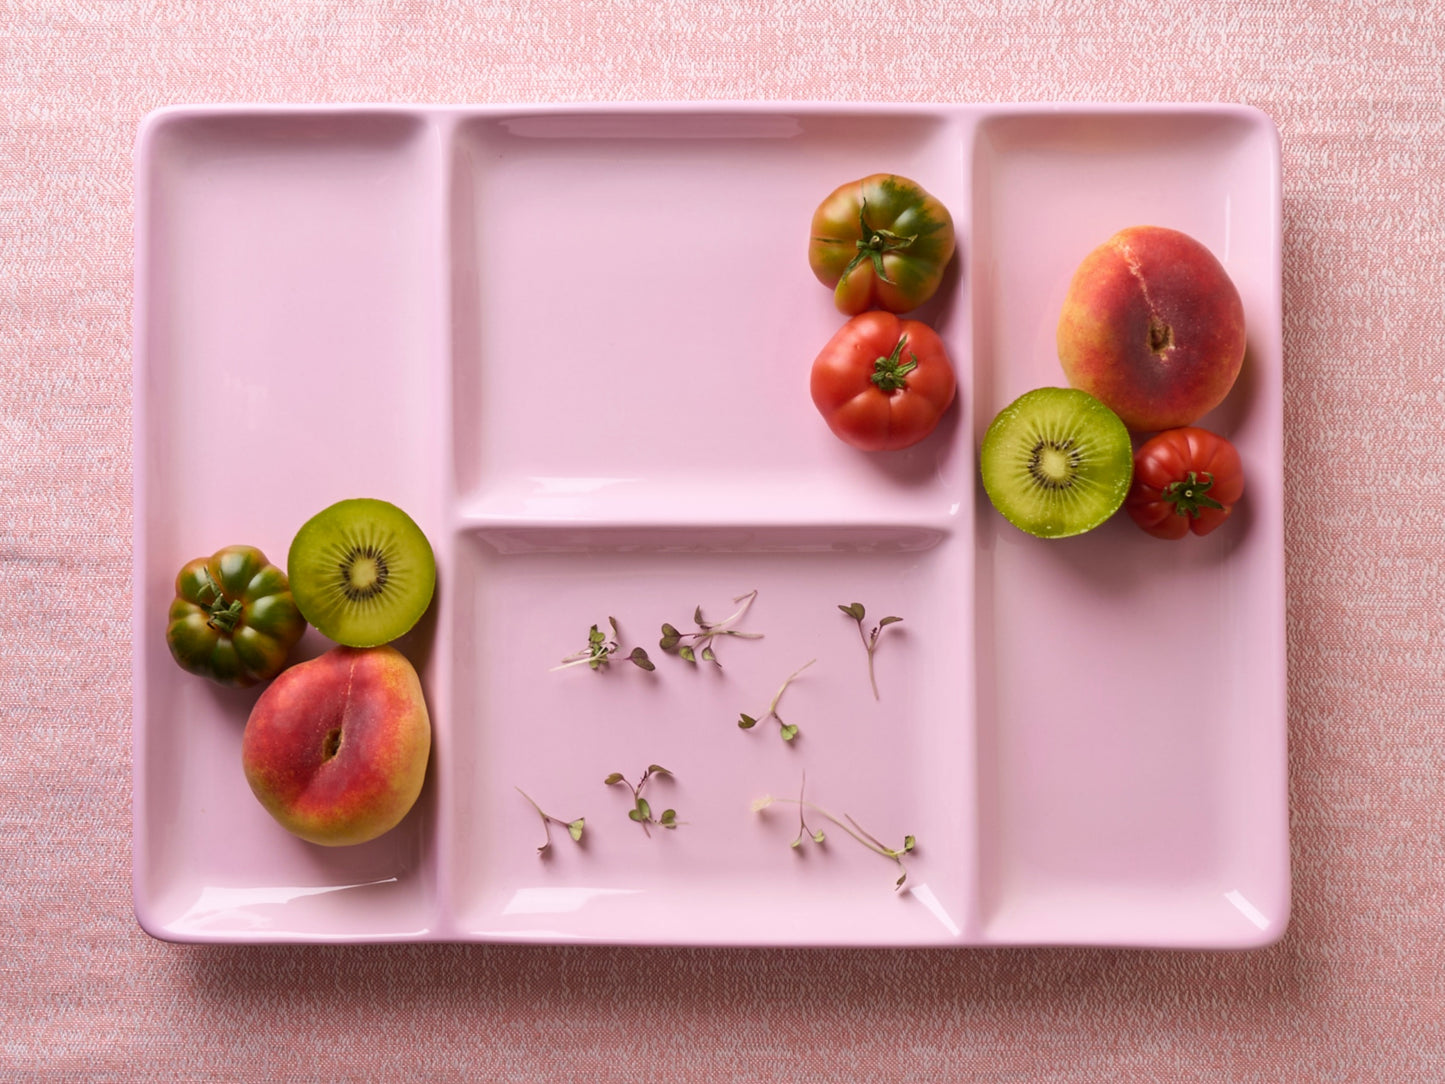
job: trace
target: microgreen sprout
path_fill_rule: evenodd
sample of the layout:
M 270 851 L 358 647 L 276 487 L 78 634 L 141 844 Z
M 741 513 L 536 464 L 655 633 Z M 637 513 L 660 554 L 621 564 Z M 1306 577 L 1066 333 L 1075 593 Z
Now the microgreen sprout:
M 740 729 L 749 730 L 759 723 L 770 718 L 776 720 L 780 728 L 780 737 L 786 742 L 791 742 L 798 736 L 799 728 L 794 724 L 786 724 L 777 711 L 778 704 L 787 688 L 799 675 L 817 660 L 813 659 L 797 669 L 784 680 L 765 712 L 756 717 L 745 713 L 741 714 L 737 724 Z
M 888 625 L 901 622 L 902 618 L 894 616 L 883 617 L 869 634 L 864 631 L 865 608 L 861 603 L 855 602 L 847 605 L 839 604 L 838 609 L 855 620 L 858 624 L 860 638 L 867 653 L 869 678 L 876 701 L 880 699 L 874 671 L 874 655 L 881 632 Z
M 525 792 L 519 787 L 514 787 L 532 807 L 540 817 L 544 826 L 545 842 L 538 849 L 539 857 L 546 857 L 550 852 L 552 841 L 549 829 L 553 823 L 565 828 L 573 841 L 580 844 L 585 826 L 585 818 L 580 817 L 571 821 L 565 821 L 546 812 Z
M 596 672 L 608 666 L 620 648 L 620 634 L 616 618 L 609 617 L 608 622 L 612 630 L 612 637 L 610 641 L 597 625 L 592 625 L 589 630 L 587 647 L 566 657 L 560 664 L 550 669 L 554 671 L 584 664 Z M 625 658 L 643 670 L 654 671 L 655 665 L 641 646 L 633 648 Z
M 791 842 L 790 846 L 795 849 L 800 848 L 805 837 L 810 837 L 815 844 L 823 844 L 826 840 L 825 832 L 821 829 L 814 830 L 810 829 L 806 822 L 805 815 L 804 794 L 806 785 L 806 772 L 802 776 L 797 804 L 799 817 L 799 827 L 797 835 Z
M 890 847 L 863 829 L 850 815 L 844 814 L 840 817 L 804 798 L 805 774 L 798 798 L 776 798 L 770 795 L 755 801 L 751 807 L 756 813 L 776 803 L 797 805 L 799 812 L 799 831 L 789 846 L 800 848 L 806 836 L 816 844 L 823 845 L 827 839 L 823 830 L 810 828 L 806 820 L 806 812 L 810 811 L 831 822 L 867 849 L 894 862 L 900 870 L 900 875 L 895 883 L 895 890 L 901 889 L 907 878 L 907 869 L 903 861 L 904 856 L 917 850 L 914 835 L 906 835 L 900 847 Z
M 673 775 L 669 770 L 657 764 L 650 764 L 635 785 L 629 781 L 619 772 L 613 772 L 604 779 L 604 784 L 609 786 L 620 784 L 624 785 L 632 792 L 634 806 L 628 813 L 628 818 L 640 824 L 646 834 L 650 835 L 649 825 L 655 824 L 666 829 L 674 830 L 681 822 L 676 819 L 676 811 L 670 808 L 665 810 L 654 820 L 650 805 L 642 793 L 651 778 L 658 775 Z
M 718 622 L 706 622 L 700 605 L 694 609 L 694 622 L 698 628 L 696 632 L 680 632 L 674 625 L 667 623 L 662 624 L 659 645 L 664 652 L 677 655 L 688 662 L 695 663 L 699 659 L 721 667 L 713 647 L 713 640 L 720 636 L 731 636 L 748 639 L 762 638 L 762 634 L 738 631 L 733 627 L 746 613 L 758 593 L 756 589 L 748 593 L 737 597 L 733 601 L 740 604 L 734 613 Z

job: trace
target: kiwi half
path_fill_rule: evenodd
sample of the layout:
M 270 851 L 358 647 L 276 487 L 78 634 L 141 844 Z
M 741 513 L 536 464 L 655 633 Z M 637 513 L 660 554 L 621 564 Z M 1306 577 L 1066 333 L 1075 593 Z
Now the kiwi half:
M 304 617 L 325 636 L 348 647 L 372 647 L 391 642 L 411 629 L 429 606 L 434 592 L 436 575 L 435 557 L 427 538 L 411 517 L 393 504 L 378 499 L 360 498 L 336 502 L 307 521 L 293 539 L 288 556 L 288 575 L 293 598 Z
M 1081 534 L 1103 523 L 1118 510 L 1128 493 L 1132 479 L 1133 459 L 1129 433 L 1119 417 L 1097 399 L 1080 390 L 1048 387 L 1027 392 L 998 414 L 986 431 L 979 456 L 983 485 L 994 506 L 1007 520 L 1025 532 L 1043 538 L 1060 538 Z

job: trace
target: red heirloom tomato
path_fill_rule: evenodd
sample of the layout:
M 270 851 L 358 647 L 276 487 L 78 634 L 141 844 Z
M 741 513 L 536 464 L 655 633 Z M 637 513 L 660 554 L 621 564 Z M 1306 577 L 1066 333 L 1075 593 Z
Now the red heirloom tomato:
M 1186 427 L 1163 431 L 1142 445 L 1135 456 L 1135 473 L 1131 491 L 1125 502 L 1125 510 L 1142 529 L 1158 538 L 1178 540 L 1191 531 L 1202 537 L 1223 524 L 1242 495 L 1244 486 L 1241 458 L 1230 441 L 1200 428 Z
M 808 258 L 816 278 L 835 290 L 835 304 L 839 311 L 854 315 L 876 307 L 899 313 L 910 311 L 929 299 L 937 289 L 956 245 L 954 225 L 948 210 L 914 181 L 883 172 L 841 186 L 826 198 L 813 215 Z
M 932 431 L 955 397 L 956 378 L 942 341 L 929 326 L 887 312 L 871 311 L 854 317 L 837 332 L 814 361 L 811 373 L 811 398 L 833 432 L 845 442 L 865 450 L 896 450 L 918 443 Z

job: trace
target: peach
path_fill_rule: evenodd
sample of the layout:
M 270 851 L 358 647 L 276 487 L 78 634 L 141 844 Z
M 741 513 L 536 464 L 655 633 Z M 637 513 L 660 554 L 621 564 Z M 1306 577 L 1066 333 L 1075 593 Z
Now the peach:
M 1130 429 L 1145 432 L 1189 425 L 1221 403 L 1239 374 L 1245 350 L 1244 312 L 1239 293 L 1221 264 L 1203 244 L 1177 230 L 1147 225 L 1123 229 L 1087 255 L 1072 277 L 1057 330 L 1057 352 L 1069 382 L 1112 408 Z
M 264 692 L 252 710 L 241 741 L 244 773 L 257 799 L 286 830 L 310 842 L 330 846 L 357 844 L 376 838 L 397 825 L 414 805 L 422 789 L 431 743 L 431 726 L 418 675 L 408 660 L 391 646 L 360 649 L 340 647 L 283 671 Z

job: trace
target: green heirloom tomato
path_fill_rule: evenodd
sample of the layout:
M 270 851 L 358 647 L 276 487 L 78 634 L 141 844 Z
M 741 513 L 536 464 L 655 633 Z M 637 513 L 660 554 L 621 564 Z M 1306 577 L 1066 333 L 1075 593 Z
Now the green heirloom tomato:
M 229 546 L 206 558 L 198 558 L 187 563 L 176 576 L 176 595 L 168 613 L 167 643 L 174 658 L 183 669 L 226 685 L 249 686 L 276 676 L 283 669 L 288 653 L 308 627 L 293 600 L 285 571 L 270 563 L 260 549 L 249 546 Z
M 956 245 L 953 221 L 946 207 L 912 180 L 881 172 L 841 186 L 825 199 L 813 215 L 808 261 L 817 279 L 834 290 L 837 310 L 852 316 L 874 308 L 901 314 L 915 309 L 935 294 Z

